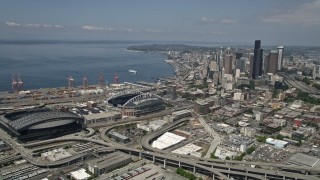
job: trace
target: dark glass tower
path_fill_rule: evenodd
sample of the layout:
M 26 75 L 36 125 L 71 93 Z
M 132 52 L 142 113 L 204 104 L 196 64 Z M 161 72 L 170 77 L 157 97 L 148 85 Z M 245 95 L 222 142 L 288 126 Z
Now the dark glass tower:
M 253 65 L 250 67 L 252 67 L 252 71 L 251 78 L 253 79 L 257 79 L 255 78 L 262 75 L 263 59 L 263 49 L 261 49 L 261 40 L 256 40 L 255 43 L 254 50 Z

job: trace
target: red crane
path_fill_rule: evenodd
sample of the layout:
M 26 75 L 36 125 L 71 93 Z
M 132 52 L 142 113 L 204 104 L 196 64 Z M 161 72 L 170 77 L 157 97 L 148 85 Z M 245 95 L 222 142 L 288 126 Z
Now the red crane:
M 101 73 L 99 76 L 99 84 L 101 87 L 105 85 L 105 79 L 103 75 Z
M 119 77 L 117 73 L 115 73 L 114 80 L 115 85 L 116 84 L 119 84 Z

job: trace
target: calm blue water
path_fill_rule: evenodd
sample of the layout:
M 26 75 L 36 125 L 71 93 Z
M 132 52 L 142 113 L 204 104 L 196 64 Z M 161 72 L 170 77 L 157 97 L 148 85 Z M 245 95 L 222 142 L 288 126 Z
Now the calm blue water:
M 20 73 L 24 84 L 24 89 L 32 89 L 50 87 L 63 87 L 67 86 L 67 76 L 72 75 L 75 79 L 75 85 L 82 85 L 82 77 L 85 75 L 88 79 L 90 84 L 98 84 L 99 74 L 103 74 L 107 83 L 113 83 L 115 74 L 117 72 L 121 83 L 125 81 L 130 82 L 143 81 L 154 82 L 156 77 L 173 76 L 173 68 L 163 61 L 167 58 L 163 55 L 154 53 L 130 52 L 124 50 L 130 45 L 149 44 L 145 42 L 133 42 L 115 41 L 70 43 L 64 42 L 31 42 L 4 42 L 0 43 L 0 91 L 11 91 L 11 77 L 12 73 Z M 128 69 L 134 69 L 138 71 L 136 75 L 129 73 Z

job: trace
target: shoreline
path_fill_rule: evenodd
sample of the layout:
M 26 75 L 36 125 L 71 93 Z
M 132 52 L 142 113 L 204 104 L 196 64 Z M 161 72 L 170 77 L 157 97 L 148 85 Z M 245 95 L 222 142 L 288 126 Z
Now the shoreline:
M 134 69 L 136 69 L 134 60 L 132 65 L 128 64 L 124 65 L 119 64 L 119 68 L 117 65 L 112 71 L 120 75 L 120 81 L 123 76 L 123 81 L 130 82 L 134 83 L 140 81 L 144 81 L 153 83 L 155 77 L 175 77 L 175 71 L 171 66 L 163 65 L 167 67 L 161 67 L 167 69 L 164 71 L 152 71 L 154 72 L 159 72 L 155 75 L 151 72 L 147 72 L 146 74 L 142 74 L 139 78 L 131 77 L 131 75 L 127 73 L 131 66 Z M 45 80 L 40 74 L 33 76 L 32 80 L 28 77 L 32 77 L 29 72 L 22 74 L 22 81 L 28 82 L 23 85 L 27 88 L 23 88 L 24 91 L 30 90 L 53 89 L 58 88 L 62 89 L 66 87 L 66 80 L 61 76 L 58 81 L 53 81 L 53 83 L 47 83 L 51 79 Z M 11 88 L 12 84 L 10 83 L 11 75 L 8 74 L 6 80 L 2 80 L 0 94 L 6 93 L 10 95 L 12 91 Z M 107 69 L 103 74 L 106 78 L 106 84 L 113 82 L 114 73 Z M 78 72 L 74 73 L 70 73 L 77 81 L 74 82 L 78 85 L 78 87 L 82 86 L 82 77 L 81 73 Z M 154 57 L 152 62 L 157 59 L 160 59 L 154 62 L 157 63 L 161 61 L 167 58 L 166 53 L 157 52 L 152 52 L 152 54 L 156 54 L 160 56 Z M 141 51 L 127 50 L 125 47 L 118 50 L 128 52 L 127 54 L 128 58 L 128 62 L 130 62 L 130 53 L 148 53 Z M 146 55 L 141 55 L 145 60 L 143 61 L 148 61 L 149 57 Z M 31 83 L 35 78 L 38 83 Z M 96 80 L 89 76 L 89 79 L 93 81 Z M 93 82 L 92 86 L 97 83 Z M 139 67 L 137 70 L 140 72 Z M 65 72 L 66 75 L 69 72 Z M 165 71 L 167 73 L 161 73 Z M 27 77 L 27 80 L 23 77 Z M 6 76 L 3 75 L 2 78 Z M 129 68 L 125 70 L 125 68 Z M 85 67 L 85 65 L 82 66 Z M 132 56 L 135 57 L 137 56 Z M 85 74 L 87 73 L 82 73 Z

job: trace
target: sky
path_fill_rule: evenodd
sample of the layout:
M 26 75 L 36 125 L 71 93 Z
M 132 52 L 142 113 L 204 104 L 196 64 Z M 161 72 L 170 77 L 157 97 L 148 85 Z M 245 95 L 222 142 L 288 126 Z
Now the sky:
M 0 39 L 5 40 L 119 40 L 191 41 L 200 42 L 223 42 L 250 43 L 259 38 L 264 45 L 305 45 L 320 46 L 320 0 L 212 0 L 30 0 L 26 1 L 16 0 L 0 0 Z

